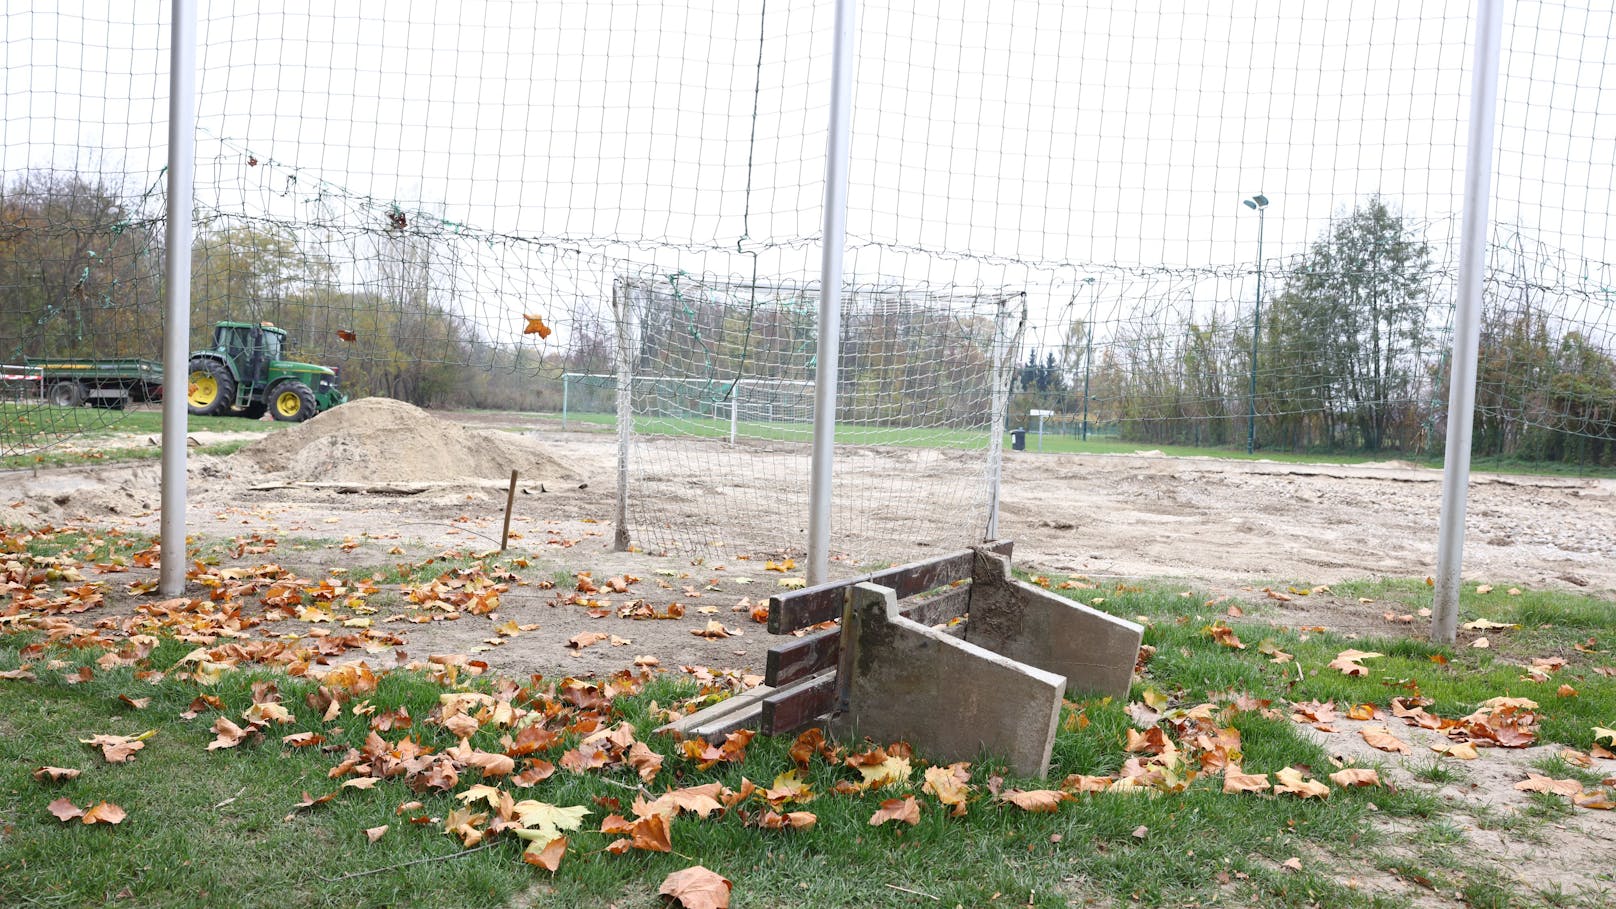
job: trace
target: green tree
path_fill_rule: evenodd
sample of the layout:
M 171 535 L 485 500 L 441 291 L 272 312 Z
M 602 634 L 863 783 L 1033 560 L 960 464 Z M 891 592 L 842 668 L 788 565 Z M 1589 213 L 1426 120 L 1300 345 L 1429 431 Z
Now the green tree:
M 161 304 L 158 278 L 162 257 L 153 221 L 142 217 L 137 203 L 127 199 L 117 185 L 100 176 L 55 170 L 32 170 L 0 184 L 0 359 L 8 361 L 26 356 L 145 356 L 159 345 Z
M 1429 336 L 1425 313 L 1431 273 L 1430 248 L 1415 228 L 1378 196 L 1374 196 L 1337 218 L 1281 280 L 1281 288 L 1272 301 L 1265 331 L 1267 346 L 1262 372 L 1281 372 L 1287 379 L 1275 383 L 1292 396 L 1302 396 L 1320 409 L 1324 442 L 1332 447 L 1350 441 L 1370 451 L 1410 441 L 1392 437 L 1409 422 L 1402 418 L 1420 382 L 1422 353 Z

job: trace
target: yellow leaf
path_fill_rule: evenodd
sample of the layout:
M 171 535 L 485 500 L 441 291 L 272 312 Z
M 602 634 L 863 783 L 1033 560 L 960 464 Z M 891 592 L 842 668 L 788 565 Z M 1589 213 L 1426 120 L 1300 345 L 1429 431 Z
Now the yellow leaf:
M 970 787 L 968 783 L 970 776 L 965 769 L 968 765 L 962 761 L 949 766 L 927 768 L 924 773 L 923 791 L 931 793 L 943 804 L 952 807 L 952 815 L 958 817 L 966 814 Z
M 552 331 L 544 322 L 541 316 L 527 314 L 524 316 L 526 324 L 523 330 L 523 335 L 532 334 L 538 334 L 541 339 L 546 339 L 551 335 Z
M 1479 756 L 1476 748 L 1472 743 L 1466 742 L 1460 743 L 1446 742 L 1432 745 L 1430 749 L 1439 754 L 1461 760 L 1475 760 Z
M 1303 798 L 1327 798 L 1330 793 L 1328 786 L 1316 780 L 1304 778 L 1301 771 L 1293 767 L 1287 767 L 1275 773 L 1276 782 L 1274 788 L 1275 793 L 1291 793 Z

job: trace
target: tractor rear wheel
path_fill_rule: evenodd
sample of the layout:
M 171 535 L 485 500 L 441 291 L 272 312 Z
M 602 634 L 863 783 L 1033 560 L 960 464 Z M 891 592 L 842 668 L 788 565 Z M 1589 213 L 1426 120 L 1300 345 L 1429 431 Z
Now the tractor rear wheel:
M 270 409 L 272 417 L 277 421 L 290 422 L 302 422 L 314 416 L 318 409 L 315 397 L 311 389 L 302 382 L 291 381 L 279 384 L 270 391 Z
M 209 416 L 228 414 L 235 398 L 236 384 L 234 378 L 223 365 L 214 360 L 198 358 L 191 361 L 187 397 L 188 413 L 192 415 Z

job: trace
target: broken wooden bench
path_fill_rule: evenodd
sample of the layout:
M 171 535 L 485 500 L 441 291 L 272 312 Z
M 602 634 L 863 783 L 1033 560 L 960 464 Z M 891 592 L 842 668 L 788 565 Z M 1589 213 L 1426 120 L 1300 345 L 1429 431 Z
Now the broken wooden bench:
M 768 631 L 783 635 L 842 620 L 769 649 L 764 685 L 690 716 L 669 727 L 684 734 L 711 736 L 751 726 L 770 734 L 784 734 L 821 722 L 841 737 L 869 736 L 879 741 L 905 740 L 936 760 L 968 760 L 985 751 L 1003 757 L 1018 774 L 1040 777 L 1046 773 L 1063 696 L 1127 695 L 1142 635 L 1141 627 L 1011 577 L 1009 559 L 1013 544 L 1002 541 L 883 571 L 782 594 L 770 599 Z

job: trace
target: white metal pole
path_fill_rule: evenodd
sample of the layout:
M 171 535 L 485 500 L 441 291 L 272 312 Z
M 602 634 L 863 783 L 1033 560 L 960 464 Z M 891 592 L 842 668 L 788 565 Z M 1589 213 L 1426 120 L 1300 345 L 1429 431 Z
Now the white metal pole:
M 561 377 L 563 394 L 562 409 L 562 419 L 561 428 L 564 432 L 567 428 L 569 405 L 569 374 L 563 373 Z
M 1465 529 L 1488 220 L 1502 26 L 1502 0 L 1479 0 L 1478 6 L 1462 224 L 1459 280 L 1449 384 L 1450 388 L 1438 546 L 1432 613 L 1432 638 L 1439 643 L 1455 642 Z
M 736 442 L 738 431 L 738 401 L 737 396 L 738 390 L 738 380 L 731 385 L 729 398 L 730 412 L 729 443 L 732 447 Z
M 186 547 L 188 354 L 189 350 L 195 121 L 196 0 L 172 0 L 165 268 L 164 383 L 162 418 L 159 594 L 174 598 L 183 594 L 187 561 Z
M 855 22 L 855 0 L 837 0 L 835 7 L 829 132 L 827 146 L 822 249 L 821 292 L 819 312 L 813 446 L 811 468 L 809 530 L 806 581 L 810 586 L 828 581 L 840 324 L 840 314 L 845 245 L 853 71 L 853 41 Z

